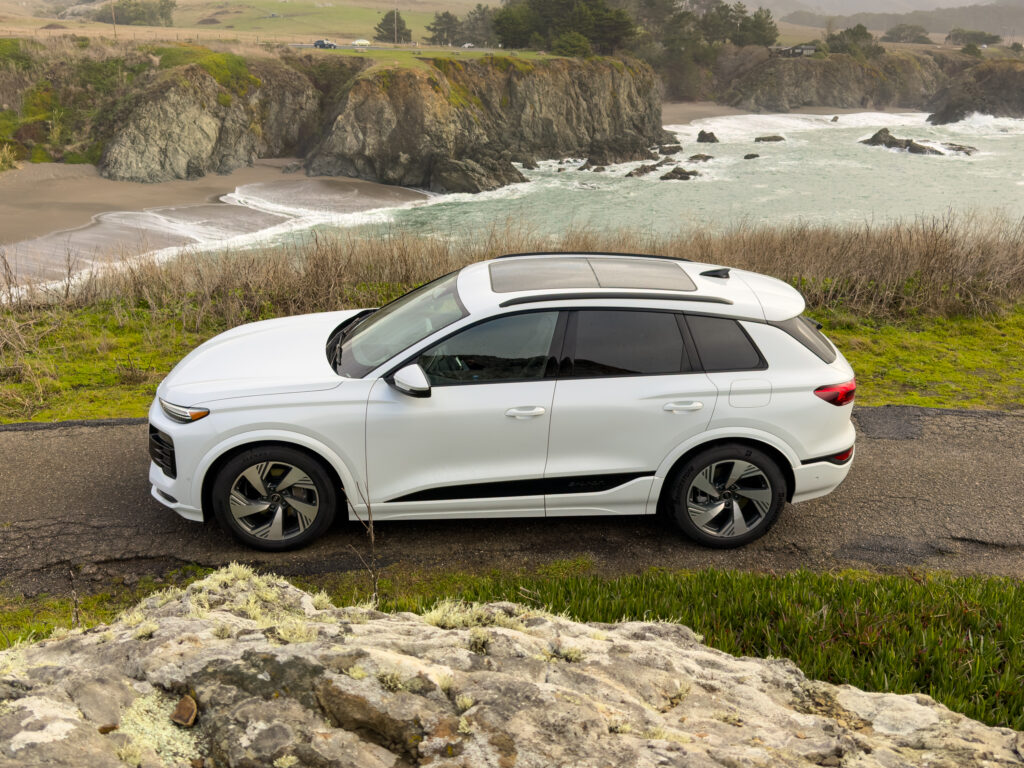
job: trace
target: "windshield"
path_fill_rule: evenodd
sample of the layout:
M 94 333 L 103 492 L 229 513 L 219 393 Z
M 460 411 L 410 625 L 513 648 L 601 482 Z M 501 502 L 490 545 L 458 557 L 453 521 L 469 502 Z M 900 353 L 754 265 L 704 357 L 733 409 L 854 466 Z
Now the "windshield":
M 343 340 L 336 369 L 341 376 L 360 378 L 412 345 L 467 315 L 457 292 L 456 284 L 458 273 L 456 272 L 424 285 L 383 307 L 353 328 L 349 336 Z

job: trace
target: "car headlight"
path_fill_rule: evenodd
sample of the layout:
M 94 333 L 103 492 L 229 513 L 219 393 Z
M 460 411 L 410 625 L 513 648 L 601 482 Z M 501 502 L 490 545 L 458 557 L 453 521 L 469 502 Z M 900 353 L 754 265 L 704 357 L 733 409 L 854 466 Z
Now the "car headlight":
M 179 406 L 158 398 L 163 412 L 171 419 L 180 423 L 189 423 L 203 418 L 209 414 L 209 409 L 201 408 Z

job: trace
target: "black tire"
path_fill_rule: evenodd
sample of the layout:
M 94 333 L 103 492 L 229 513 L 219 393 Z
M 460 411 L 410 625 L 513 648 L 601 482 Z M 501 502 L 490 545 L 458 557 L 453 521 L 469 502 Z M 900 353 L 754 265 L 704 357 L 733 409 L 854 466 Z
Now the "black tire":
M 218 522 L 244 544 L 264 551 L 282 551 L 305 546 L 328 530 L 335 517 L 339 494 L 330 475 L 320 460 L 301 450 L 285 446 L 261 446 L 244 451 L 227 461 L 218 472 L 212 488 L 212 507 Z
M 742 444 L 723 444 L 696 454 L 679 467 L 669 482 L 669 506 L 672 517 L 678 527 L 686 536 L 703 545 L 714 548 L 733 548 L 745 545 L 763 536 L 774 524 L 787 499 L 787 485 L 785 477 L 775 460 L 761 450 Z

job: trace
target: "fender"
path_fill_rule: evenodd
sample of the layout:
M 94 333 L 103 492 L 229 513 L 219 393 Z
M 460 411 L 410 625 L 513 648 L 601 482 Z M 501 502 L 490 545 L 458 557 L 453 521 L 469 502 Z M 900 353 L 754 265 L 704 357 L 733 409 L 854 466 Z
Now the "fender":
M 792 467 L 800 467 L 800 460 L 797 454 L 784 440 L 773 434 L 758 429 L 729 427 L 704 432 L 679 445 L 665 458 L 656 471 L 646 506 L 646 514 L 655 514 L 663 486 L 673 466 L 683 455 L 704 444 L 725 439 L 745 439 L 764 443 L 778 450 L 789 462 Z
M 357 482 L 355 474 L 351 470 L 347 462 L 320 440 L 303 433 L 288 430 L 272 429 L 264 429 L 240 433 L 229 437 L 218 443 L 206 453 L 197 465 L 197 474 L 201 481 L 193 484 L 191 495 L 193 503 L 198 509 L 201 505 L 202 490 L 208 470 L 220 456 L 233 449 L 250 443 L 269 442 L 276 442 L 292 444 L 306 449 L 318 455 L 333 468 L 341 480 L 343 487 L 350 489 L 364 487 L 366 482 Z M 357 493 L 355 499 L 348 499 L 358 511 L 364 512 L 364 506 Z

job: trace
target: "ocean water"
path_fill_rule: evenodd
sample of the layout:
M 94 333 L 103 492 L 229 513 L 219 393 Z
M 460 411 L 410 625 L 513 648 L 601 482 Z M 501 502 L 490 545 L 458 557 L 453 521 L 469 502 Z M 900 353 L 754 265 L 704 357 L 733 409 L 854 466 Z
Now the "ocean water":
M 836 123 L 830 115 L 746 115 L 704 119 L 685 125 L 667 126 L 684 148 L 673 160 L 701 175 L 689 181 L 661 181 L 658 177 L 673 166 L 637 179 L 624 176 L 642 163 L 615 164 L 602 173 L 577 170 L 583 158 L 542 162 L 538 170 L 524 172 L 529 181 L 482 194 L 426 195 L 417 201 L 379 200 L 334 180 L 284 177 L 279 181 L 241 186 L 217 203 L 151 209 L 142 213 L 104 213 L 86 227 L 16 244 L 12 250 L 19 260 L 62 274 L 69 253 L 85 268 L 104 251 L 173 255 L 182 249 L 215 250 L 300 241 L 314 233 L 348 230 L 371 236 L 396 231 L 435 236 L 472 236 L 509 225 L 536 235 L 559 236 L 571 228 L 593 231 L 628 229 L 650 234 L 673 234 L 699 230 L 723 230 L 742 225 L 799 223 L 881 224 L 898 219 L 936 218 L 953 214 L 1024 219 L 1024 121 L 976 115 L 950 126 L 930 126 L 924 113 L 859 113 L 841 115 Z M 927 157 L 858 143 L 885 126 L 895 135 L 940 148 L 946 142 L 976 147 L 973 156 L 951 153 Z M 699 130 L 715 132 L 720 144 L 696 144 Z M 713 155 L 711 162 L 693 164 L 685 159 L 697 153 Z M 783 143 L 755 143 L 756 136 L 783 135 Z M 750 152 L 761 156 L 750 161 L 742 158 Z

